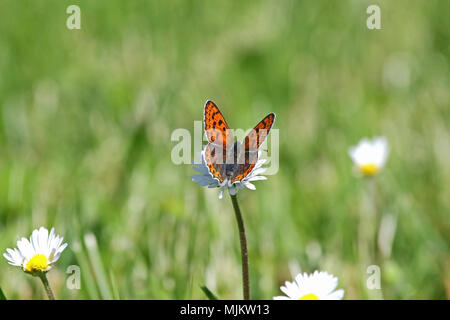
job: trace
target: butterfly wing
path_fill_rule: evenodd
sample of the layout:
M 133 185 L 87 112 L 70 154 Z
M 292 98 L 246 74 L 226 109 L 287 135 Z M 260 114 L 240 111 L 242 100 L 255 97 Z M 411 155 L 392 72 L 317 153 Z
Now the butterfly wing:
M 232 182 L 240 181 L 246 177 L 254 168 L 258 159 L 258 150 L 261 145 L 265 140 L 273 124 L 275 119 L 275 113 L 270 113 L 254 127 L 249 134 L 245 137 L 244 142 L 244 149 L 241 158 L 237 174 L 233 177 Z
M 207 101 L 204 108 L 204 119 L 205 131 L 208 141 L 224 148 L 228 147 L 233 141 L 233 137 L 230 129 L 225 119 L 217 106 L 211 101 Z
M 235 181 L 240 181 L 246 177 L 253 169 L 255 166 L 258 159 L 258 153 L 256 152 L 245 152 L 241 155 L 246 158 L 242 160 L 238 160 L 238 169 L 236 174 L 232 179 L 232 183 L 237 182 Z M 242 159 L 242 157 L 239 158 Z
M 245 138 L 244 143 L 244 147 L 246 152 L 256 152 L 260 146 L 265 140 L 273 124 L 275 119 L 275 113 L 270 113 L 254 127 L 251 131 Z
M 205 132 L 209 143 L 205 150 L 205 161 L 211 174 L 221 182 L 223 182 L 222 171 L 224 164 L 226 161 L 226 149 L 233 141 L 233 135 L 224 117 L 217 106 L 211 101 L 207 101 L 204 110 L 204 118 Z
M 218 159 L 222 158 L 223 160 L 223 157 L 221 157 L 220 152 L 224 150 L 220 147 L 214 144 L 210 143 L 206 146 L 205 150 L 204 155 L 205 162 L 208 167 L 209 171 L 212 175 L 213 177 L 218 179 L 221 182 L 223 182 L 222 169 L 223 171 L 224 161 L 218 161 Z

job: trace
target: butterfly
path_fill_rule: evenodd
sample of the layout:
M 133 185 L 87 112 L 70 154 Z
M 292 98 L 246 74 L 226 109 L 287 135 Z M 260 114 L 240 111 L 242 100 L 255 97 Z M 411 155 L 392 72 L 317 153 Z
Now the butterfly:
M 234 142 L 234 137 L 223 115 L 215 103 L 211 101 L 207 101 L 204 108 L 204 123 L 206 136 L 209 143 L 205 148 L 204 157 L 209 170 L 213 177 L 218 179 L 222 186 L 227 185 L 231 187 L 234 183 L 241 181 L 250 174 L 255 166 L 258 159 L 258 150 L 260 146 L 266 138 L 275 120 L 275 114 L 271 113 L 258 123 L 246 137 L 242 143 L 238 141 Z

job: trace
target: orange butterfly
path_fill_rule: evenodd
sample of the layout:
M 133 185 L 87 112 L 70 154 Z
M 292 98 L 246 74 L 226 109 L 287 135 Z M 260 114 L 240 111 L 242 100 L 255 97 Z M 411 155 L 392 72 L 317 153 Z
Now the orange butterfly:
M 220 181 L 221 186 L 228 184 L 230 186 L 234 183 L 243 180 L 254 168 L 258 159 L 258 150 L 260 146 L 266 138 L 275 120 L 275 113 L 268 114 L 262 121 L 258 123 L 250 133 L 245 138 L 243 143 L 234 140 L 233 135 L 225 119 L 217 106 L 211 101 L 207 101 L 204 108 L 204 118 L 205 132 L 209 143 L 206 147 L 204 154 L 206 163 L 211 174 Z

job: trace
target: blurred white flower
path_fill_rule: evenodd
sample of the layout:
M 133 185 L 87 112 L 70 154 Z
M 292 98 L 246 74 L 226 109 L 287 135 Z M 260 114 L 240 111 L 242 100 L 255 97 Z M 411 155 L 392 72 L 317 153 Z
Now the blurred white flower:
M 349 154 L 353 161 L 358 172 L 364 176 L 374 176 L 384 167 L 389 153 L 389 149 L 387 141 L 384 137 L 377 137 L 372 140 L 367 139 L 369 138 L 364 138 L 359 142 L 357 146 L 351 147 L 349 150 Z
M 54 234 L 54 228 L 51 229 L 50 234 L 46 228 L 42 227 L 39 230 L 35 229 L 29 239 L 23 238 L 16 242 L 18 248 L 10 249 L 9 247 L 3 255 L 11 265 L 21 267 L 23 271 L 35 275 L 40 272 L 46 272 L 50 270 L 53 264 L 59 259 L 60 255 L 67 245 L 67 243 L 62 244 L 64 238 Z
M 273 300 L 342 300 L 344 295 L 344 289 L 335 290 L 338 283 L 338 279 L 332 275 L 322 271 L 316 271 L 312 274 L 308 275 L 307 273 L 299 274 L 295 277 L 295 282 L 290 282 L 286 281 L 284 286 L 279 287 L 287 296 L 275 296 Z
M 261 180 L 267 180 L 267 177 L 261 176 L 266 170 L 266 168 L 262 168 L 262 166 L 266 161 L 266 159 L 260 159 L 261 151 L 258 151 L 258 160 L 255 165 L 253 169 L 245 178 L 240 181 L 237 181 L 231 184 L 227 181 L 220 183 L 219 179 L 213 177 L 209 170 L 204 158 L 204 149 L 201 153 L 197 153 L 197 157 L 201 159 L 201 163 L 194 163 L 193 169 L 201 174 L 191 175 L 192 181 L 193 181 L 201 186 L 211 188 L 220 188 L 219 199 L 222 199 L 225 190 L 228 189 L 231 195 L 235 195 L 237 191 L 245 187 L 251 190 L 255 190 L 257 188 L 250 182 Z

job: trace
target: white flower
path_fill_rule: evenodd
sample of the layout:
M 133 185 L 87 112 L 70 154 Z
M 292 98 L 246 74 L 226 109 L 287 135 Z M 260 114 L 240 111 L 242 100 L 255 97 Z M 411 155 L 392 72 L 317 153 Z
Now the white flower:
M 64 238 L 54 234 L 54 228 L 51 229 L 50 234 L 46 228 L 42 227 L 39 230 L 35 229 L 29 239 L 23 238 L 16 242 L 18 248 L 10 249 L 9 247 L 3 255 L 11 265 L 21 267 L 23 271 L 31 274 L 35 274 L 39 272 L 46 272 L 50 270 L 53 264 L 59 259 L 60 255 L 67 245 L 67 243 L 62 244 Z
M 260 159 L 261 151 L 258 151 L 258 160 L 255 165 L 252 171 L 242 180 L 231 183 L 228 181 L 224 181 L 220 183 L 219 179 L 213 177 L 209 170 L 204 158 L 204 149 L 201 153 L 197 153 L 198 158 L 200 158 L 202 162 L 200 163 L 194 163 L 193 168 L 201 174 L 191 175 L 192 181 L 193 181 L 201 186 L 212 188 L 220 187 L 219 199 L 222 199 L 225 189 L 228 189 L 231 195 L 235 195 L 239 189 L 246 187 L 251 190 L 255 190 L 257 188 L 250 182 L 261 180 L 267 180 L 267 177 L 259 175 L 266 171 L 266 168 L 262 168 L 262 165 L 267 161 L 264 159 Z
M 372 140 L 367 139 L 369 138 L 364 138 L 359 142 L 357 146 L 351 147 L 349 150 L 349 154 L 353 161 L 358 171 L 364 176 L 374 176 L 384 167 L 389 153 L 389 149 L 387 141 L 384 137 L 377 137 Z
M 290 282 L 286 281 L 284 286 L 280 288 L 287 296 L 278 296 L 274 297 L 274 300 L 342 300 L 344 293 L 344 289 L 335 290 L 338 283 L 338 279 L 332 275 L 325 272 L 316 271 L 312 274 L 308 275 L 307 273 L 299 274 L 295 277 L 295 282 Z

